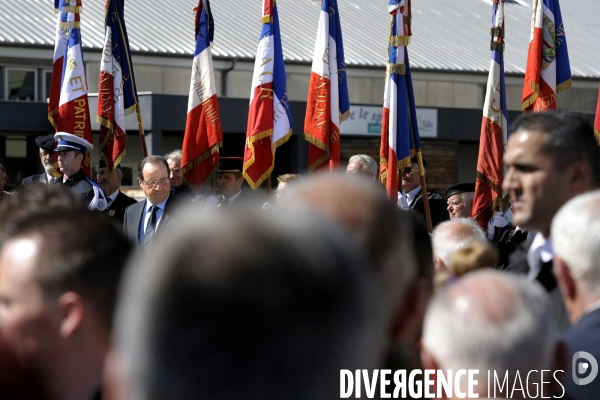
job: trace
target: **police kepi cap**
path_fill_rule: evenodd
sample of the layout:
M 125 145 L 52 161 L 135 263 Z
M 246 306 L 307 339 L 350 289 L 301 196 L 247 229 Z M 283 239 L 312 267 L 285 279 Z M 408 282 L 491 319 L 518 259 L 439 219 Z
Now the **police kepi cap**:
M 232 173 L 237 173 L 242 172 L 243 166 L 243 158 L 239 157 L 220 157 L 219 164 L 219 168 L 218 172 L 225 173 L 229 172 Z
M 55 142 L 54 135 L 43 135 L 45 136 L 40 136 L 36 137 L 35 142 L 37 147 L 46 150 L 50 152 L 54 152 L 54 146 Z
M 461 193 L 474 192 L 476 187 L 475 183 L 459 183 L 449 186 L 445 191 L 446 197 L 449 197 L 455 194 Z
M 77 150 L 84 153 L 93 149 L 93 146 L 86 140 L 80 137 L 64 132 L 58 132 L 53 136 L 58 143 L 55 151 L 68 151 Z

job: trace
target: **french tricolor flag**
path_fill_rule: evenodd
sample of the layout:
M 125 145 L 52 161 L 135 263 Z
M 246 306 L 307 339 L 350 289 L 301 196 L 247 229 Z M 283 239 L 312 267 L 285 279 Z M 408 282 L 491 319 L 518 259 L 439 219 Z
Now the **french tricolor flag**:
M 398 194 L 399 170 L 411 166 L 411 157 L 420 151 L 421 147 L 417 121 L 412 82 L 407 49 L 410 33 L 409 5 L 408 0 L 391 0 L 388 5 L 388 11 L 392 16 L 391 29 L 389 39 L 389 47 L 385 86 L 380 155 L 380 181 L 385 186 L 388 197 L 392 202 L 397 202 Z
M 305 131 L 304 136 L 309 143 L 309 154 L 308 161 L 309 171 L 322 168 L 333 170 L 340 165 L 340 124 L 349 117 L 350 109 L 342 35 L 337 0 L 322 0 L 318 29 L 313 58 L 309 90 L 307 101 L 307 108 L 304 127 Z
M 199 189 L 203 183 L 217 168 L 219 164 L 219 150 L 222 145 L 222 129 L 219 110 L 211 50 L 214 32 L 214 24 L 208 0 L 200 0 L 196 12 L 196 44 L 192 69 L 187 118 L 182 150 L 182 159 L 181 166 L 184 182 L 195 189 Z
M 491 50 L 491 61 L 483 112 L 477 168 L 476 188 L 472 211 L 472 216 L 482 227 L 486 228 L 493 211 L 499 210 L 502 200 L 503 160 L 503 150 L 509 136 L 509 125 L 506 99 L 503 54 L 505 44 L 504 39 L 505 30 L 504 11 L 504 0 L 494 0 L 492 9 Z
M 558 0 L 533 0 L 533 16 L 526 70 L 522 98 L 522 108 L 524 112 L 532 111 L 536 112 L 556 109 L 556 95 L 561 92 L 571 87 L 571 75 L 565 31 Z
M 276 148 L 287 141 L 292 133 L 292 125 L 291 114 L 286 86 L 286 80 L 277 9 L 275 0 L 263 0 L 262 28 L 256 57 L 250 97 L 250 102 L 244 158 L 243 175 L 248 183 L 253 189 L 257 189 L 270 175 L 274 166 Z
M 98 88 L 97 120 L 100 125 L 99 142 L 98 151 L 101 159 L 105 161 L 110 172 L 119 165 L 126 154 L 126 139 L 125 116 L 135 112 L 138 103 L 136 86 L 130 54 L 124 17 L 124 0 L 107 0 L 105 10 L 105 40 L 101 58 Z
M 62 12 L 62 6 L 63 0 L 55 0 L 55 12 L 57 15 L 54 52 L 53 59 L 53 66 L 48 104 L 48 118 L 56 131 L 56 125 L 55 116 L 58 112 L 58 108 L 62 81 L 62 74 L 64 58 L 67 43 L 68 31 L 67 13 Z
M 88 97 L 88 88 L 83 57 L 80 30 L 79 15 L 82 9 L 81 0 L 63 0 L 62 11 L 67 13 L 67 19 L 69 26 L 69 36 L 67 42 L 63 65 L 62 80 L 56 124 L 57 131 L 70 133 L 83 138 L 93 144 Z M 86 152 L 82 168 L 85 174 L 90 177 L 90 152 Z

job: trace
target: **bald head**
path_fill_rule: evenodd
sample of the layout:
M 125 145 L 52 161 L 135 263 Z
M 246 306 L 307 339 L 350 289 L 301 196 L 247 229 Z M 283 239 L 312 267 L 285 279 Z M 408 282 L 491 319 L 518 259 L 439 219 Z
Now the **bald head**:
M 542 286 L 536 283 L 527 281 L 525 277 L 489 270 L 473 272 L 437 294 L 431 302 L 425 319 L 423 345 L 426 350 L 437 362 L 441 369 L 479 369 L 482 377 L 481 371 L 495 370 L 499 373 L 509 372 L 550 369 L 556 344 L 554 336 L 556 330 L 546 295 Z
M 356 179 L 343 175 L 327 175 L 312 176 L 291 189 L 286 201 L 297 207 L 308 209 L 334 222 L 350 235 L 366 252 L 373 262 L 379 278 L 385 313 L 392 314 L 404 298 L 406 285 L 413 280 L 416 274 L 416 268 L 413 241 L 410 233 L 412 229 L 412 221 L 386 198 L 384 191 L 376 183 L 366 180 Z
M 463 249 L 474 243 L 487 244 L 487 240 L 482 230 L 476 223 L 469 219 L 463 218 L 456 219 L 444 222 L 437 226 L 433 231 L 432 240 L 436 269 L 440 269 L 450 265 L 452 254 L 458 250 Z

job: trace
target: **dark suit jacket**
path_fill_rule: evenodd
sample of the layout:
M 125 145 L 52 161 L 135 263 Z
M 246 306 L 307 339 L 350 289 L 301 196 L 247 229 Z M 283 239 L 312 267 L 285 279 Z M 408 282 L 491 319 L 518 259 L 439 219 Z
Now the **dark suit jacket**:
M 550 300 L 550 305 L 559 331 L 566 331 L 570 326 L 567 311 L 566 311 L 560 290 L 552 272 L 552 261 L 543 263 L 540 273 L 536 279 L 548 292 Z M 529 265 L 527 259 L 527 253 L 533 241 L 526 241 L 516 246 L 516 250 L 509 256 L 509 264 L 504 270 L 516 273 L 527 274 L 529 270 Z
M 220 203 L 218 207 L 219 209 L 228 208 L 236 208 L 244 205 L 251 201 L 251 199 L 242 189 L 241 193 L 235 201 L 235 202 L 231 204 L 227 207 L 224 207 L 224 206 L 228 200 L 223 199 Z
M 6 196 L 10 196 L 14 194 L 10 192 L 3 191 L 2 196 L 1 198 L 0 196 L 0 202 L 2 202 L 2 201 Z
M 22 179 L 21 186 L 24 186 L 33 184 L 38 182 L 43 183 L 48 183 L 47 180 L 47 176 L 45 172 L 37 175 L 33 175 Z
M 121 222 L 124 220 L 125 210 L 130 205 L 137 203 L 137 201 L 130 197 L 119 191 L 119 193 L 108 209 L 108 215 L 112 217 L 118 218 Z
M 440 223 L 449 219 L 449 214 L 447 210 L 447 204 L 443 197 L 435 192 L 428 191 L 429 208 L 431 213 L 432 225 L 435 228 Z M 423 192 L 421 190 L 410 206 L 411 210 L 421 214 L 425 221 L 425 208 L 423 196 Z
M 126 208 L 124 216 L 123 225 L 124 234 L 134 243 L 139 243 L 139 235 L 140 225 L 143 221 L 142 217 L 146 209 L 147 199 L 136 203 Z M 178 203 L 178 198 L 171 194 L 168 198 L 163 214 L 159 222 L 156 232 L 155 237 L 161 234 L 167 228 L 174 223 L 173 217 L 173 212 Z
M 568 358 L 568 365 L 565 376 L 564 383 L 566 396 L 570 399 L 583 400 L 598 398 L 600 391 L 600 377 L 595 378 L 592 382 L 586 385 L 576 385 L 573 380 L 572 375 L 572 357 L 576 352 L 583 351 L 590 353 L 600 363 L 600 309 L 597 309 L 584 315 L 573 327 L 562 335 L 562 337 L 566 343 L 569 351 Z M 584 374 L 576 374 L 580 379 L 589 376 L 589 372 Z

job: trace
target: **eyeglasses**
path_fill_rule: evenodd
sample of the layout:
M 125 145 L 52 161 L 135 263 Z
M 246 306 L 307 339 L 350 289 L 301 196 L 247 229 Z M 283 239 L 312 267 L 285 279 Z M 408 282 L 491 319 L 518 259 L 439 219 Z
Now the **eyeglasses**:
M 401 174 L 404 175 L 408 175 L 412 173 L 413 172 L 418 171 L 418 169 L 415 169 L 408 167 L 401 169 Z
M 169 178 L 164 178 L 162 179 L 157 181 L 153 181 L 147 182 L 143 181 L 141 182 L 153 189 L 155 189 L 159 187 L 160 186 L 164 186 L 171 182 Z

